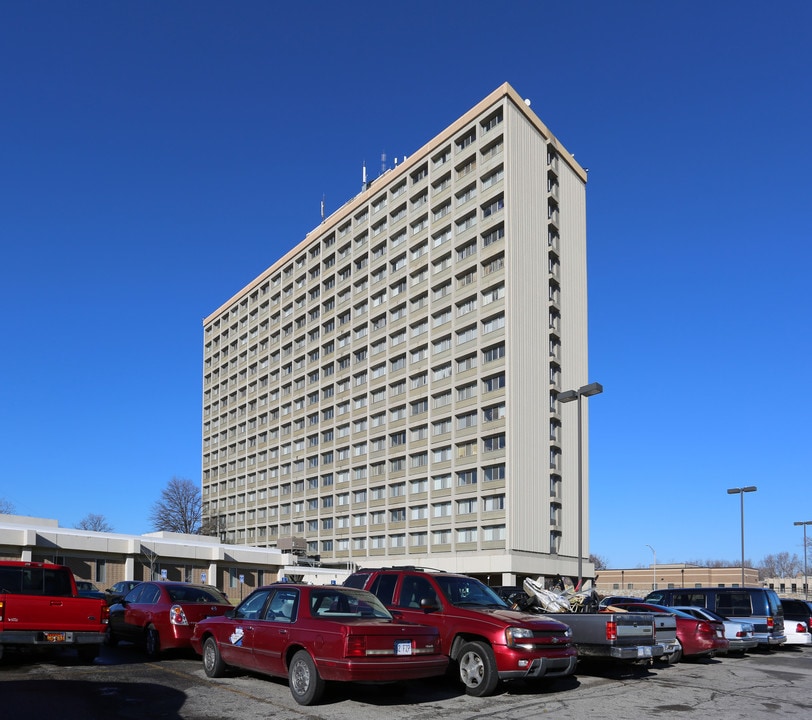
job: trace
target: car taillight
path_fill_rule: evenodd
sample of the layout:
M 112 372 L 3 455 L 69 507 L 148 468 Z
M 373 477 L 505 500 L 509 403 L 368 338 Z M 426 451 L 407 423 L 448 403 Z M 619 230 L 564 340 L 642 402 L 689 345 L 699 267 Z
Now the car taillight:
M 366 640 L 364 636 L 351 635 L 347 638 L 345 656 L 348 657 L 364 657 L 366 654 Z
M 699 622 L 697 628 L 698 632 L 702 634 L 709 635 L 715 635 L 715 631 L 709 623 L 703 622 Z
M 807 629 L 804 623 L 800 622 L 796 624 L 796 632 L 799 633 L 806 633 Z
M 618 636 L 617 629 L 617 623 L 613 621 L 607 621 L 606 624 L 606 639 L 610 641 L 616 640 Z
M 169 613 L 170 619 L 170 623 L 174 625 L 188 625 L 188 622 L 185 613 L 183 609 L 180 605 L 173 605 L 170 609 Z
M 105 603 L 102 607 L 101 616 L 101 620 L 102 624 L 107 624 L 109 621 L 109 607 Z
M 3 621 L 4 617 L 4 601 L 0 601 L 0 621 Z
M 772 617 L 767 617 L 766 619 L 766 623 L 769 630 L 772 630 L 774 627 L 774 618 Z

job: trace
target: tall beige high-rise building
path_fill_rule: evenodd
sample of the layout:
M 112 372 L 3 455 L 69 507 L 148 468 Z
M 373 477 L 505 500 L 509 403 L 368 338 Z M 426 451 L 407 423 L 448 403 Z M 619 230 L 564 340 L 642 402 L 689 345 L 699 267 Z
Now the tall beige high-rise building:
M 296 538 L 323 561 L 362 565 L 417 565 L 470 573 L 496 584 L 510 584 L 519 576 L 591 574 L 588 556 L 588 403 L 582 403 L 582 502 L 579 510 L 578 431 L 575 407 L 557 401 L 559 392 L 588 384 L 585 195 L 586 173 L 509 84 L 504 84 L 420 149 L 375 179 L 263 273 L 204 320 L 202 491 L 204 513 L 228 542 L 272 547 Z

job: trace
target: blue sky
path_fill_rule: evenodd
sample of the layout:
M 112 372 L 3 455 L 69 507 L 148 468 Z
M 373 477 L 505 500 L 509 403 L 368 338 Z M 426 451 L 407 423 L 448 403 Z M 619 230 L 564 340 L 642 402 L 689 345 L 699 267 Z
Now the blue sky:
M 811 519 L 810 498 L 810 284 L 812 61 L 812 4 L 792 1 L 574 2 L 300 2 L 295 7 L 273 2 L 0 2 L 0 221 L 3 325 L 0 494 L 22 514 L 53 518 L 69 528 L 90 512 L 104 515 L 118 532 L 147 533 L 150 507 L 172 476 L 200 480 L 202 320 L 319 224 L 322 196 L 329 214 L 359 191 L 364 161 L 374 178 L 382 158 L 409 155 L 506 80 L 513 85 L 584 167 L 588 167 L 590 379 L 604 384 L 604 394 L 591 399 L 591 549 L 617 567 L 650 564 L 654 547 L 658 563 L 741 557 L 739 500 L 725 488 L 757 485 L 745 501 L 746 555 L 754 561 L 781 551 L 801 554 L 802 532 L 792 522 Z

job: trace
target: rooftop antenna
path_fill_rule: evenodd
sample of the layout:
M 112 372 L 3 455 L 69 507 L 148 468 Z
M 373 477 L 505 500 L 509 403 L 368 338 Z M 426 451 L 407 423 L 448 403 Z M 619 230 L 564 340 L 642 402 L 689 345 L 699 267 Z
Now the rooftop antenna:
M 366 169 L 365 160 L 362 165 L 362 185 L 361 190 L 363 191 L 367 189 L 368 187 Z
M 325 218 L 325 195 L 322 196 L 320 207 L 321 221 L 323 222 Z
M 383 175 L 386 171 L 386 153 L 382 151 L 381 158 L 381 174 Z

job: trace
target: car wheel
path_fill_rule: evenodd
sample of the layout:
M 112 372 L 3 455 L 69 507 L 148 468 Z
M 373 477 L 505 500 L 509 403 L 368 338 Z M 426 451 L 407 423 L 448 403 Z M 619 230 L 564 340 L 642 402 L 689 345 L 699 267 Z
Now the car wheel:
M 681 645 L 677 640 L 677 648 L 674 652 L 669 654 L 666 658 L 667 664 L 674 664 L 678 662 L 682 659 L 683 654 Z
M 307 651 L 299 650 L 293 657 L 289 667 L 289 685 L 291 693 L 296 702 L 301 705 L 313 705 L 321 698 L 325 688 L 325 682 L 320 676 L 313 660 Z
M 154 659 L 158 657 L 160 653 L 160 640 L 158 631 L 154 626 L 150 625 L 146 630 L 145 639 L 145 647 L 147 656 Z
M 117 637 L 113 633 L 112 628 L 108 625 L 105 632 L 104 642 L 106 646 L 111 647 L 115 647 L 119 642 Z
M 203 664 L 206 675 L 211 678 L 215 678 L 222 677 L 225 671 L 226 666 L 219 651 L 216 640 L 212 637 L 208 637 L 205 641 L 203 647 Z
M 499 682 L 494 655 L 490 646 L 480 641 L 467 643 L 462 647 L 458 659 L 459 676 L 466 689 L 468 695 L 480 697 L 493 693 Z

